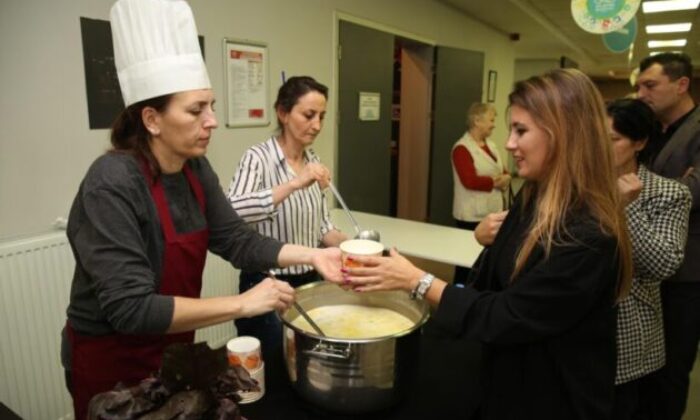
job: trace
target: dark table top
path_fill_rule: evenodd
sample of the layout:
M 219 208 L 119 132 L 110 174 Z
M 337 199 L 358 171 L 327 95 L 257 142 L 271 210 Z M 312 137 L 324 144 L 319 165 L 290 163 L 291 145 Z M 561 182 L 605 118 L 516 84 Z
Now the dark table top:
M 265 369 L 266 379 L 266 392 L 261 400 L 241 406 L 242 415 L 250 420 L 272 419 L 299 420 L 340 420 L 359 419 L 376 420 L 437 418 L 468 419 L 474 414 L 480 400 L 479 367 L 481 348 L 478 343 L 461 338 L 447 337 L 439 332 L 430 321 L 422 329 L 417 372 L 408 381 L 406 391 L 397 405 L 389 409 L 376 412 L 351 415 L 328 412 L 306 401 L 296 394 L 288 378 L 282 357 L 267 357 Z

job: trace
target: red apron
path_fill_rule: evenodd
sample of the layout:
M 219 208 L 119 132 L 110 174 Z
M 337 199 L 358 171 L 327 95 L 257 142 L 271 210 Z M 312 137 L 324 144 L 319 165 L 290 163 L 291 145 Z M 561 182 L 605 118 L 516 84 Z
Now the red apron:
M 163 335 L 135 335 L 115 334 L 104 336 L 87 336 L 79 334 L 68 323 L 67 328 L 71 349 L 72 364 L 71 369 L 72 393 L 76 420 L 86 419 L 89 400 L 96 394 L 110 390 L 120 381 L 128 386 L 136 384 L 159 369 L 164 348 L 171 343 L 180 342 L 194 342 L 194 332 Z M 144 174 L 150 186 L 150 191 L 158 212 L 164 238 L 164 247 L 159 294 L 195 298 L 200 297 L 202 277 L 207 252 L 209 233 L 208 228 L 179 235 L 175 230 L 169 210 L 163 186 L 159 178 L 154 184 L 150 169 L 144 164 Z M 200 183 L 186 164 L 183 171 L 198 201 L 202 214 L 206 214 L 204 194 Z

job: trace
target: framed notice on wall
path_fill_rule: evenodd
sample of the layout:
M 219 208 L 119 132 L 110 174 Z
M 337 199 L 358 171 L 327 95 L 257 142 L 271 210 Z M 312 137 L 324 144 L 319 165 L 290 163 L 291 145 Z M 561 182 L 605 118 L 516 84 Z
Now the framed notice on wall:
M 497 72 L 491 69 L 488 74 L 487 97 L 487 102 L 491 103 L 495 101 L 496 97 L 497 81 Z
M 381 100 L 379 92 L 359 92 L 359 102 L 358 106 L 359 112 L 359 121 L 378 121 L 380 118 L 380 102 Z
M 269 89 L 269 82 L 268 71 L 269 59 L 267 45 L 262 43 L 224 38 L 223 42 L 226 97 L 226 109 L 227 115 L 226 126 L 230 128 L 239 127 L 265 126 L 270 124 Z

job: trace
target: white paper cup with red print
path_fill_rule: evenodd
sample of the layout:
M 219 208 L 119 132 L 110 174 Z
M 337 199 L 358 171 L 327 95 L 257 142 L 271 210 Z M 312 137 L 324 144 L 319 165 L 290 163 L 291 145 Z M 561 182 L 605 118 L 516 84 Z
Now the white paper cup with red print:
M 384 249 L 384 247 L 380 242 L 364 239 L 350 239 L 342 242 L 339 247 L 342 255 L 342 263 L 343 267 L 348 268 L 360 267 L 363 265 L 358 262 L 352 260 L 352 257 L 359 256 L 381 256 Z
M 227 344 L 227 349 L 229 364 L 233 366 L 242 366 L 251 373 L 261 367 L 263 362 L 261 354 L 261 343 L 257 338 L 250 336 L 241 336 L 229 340 Z

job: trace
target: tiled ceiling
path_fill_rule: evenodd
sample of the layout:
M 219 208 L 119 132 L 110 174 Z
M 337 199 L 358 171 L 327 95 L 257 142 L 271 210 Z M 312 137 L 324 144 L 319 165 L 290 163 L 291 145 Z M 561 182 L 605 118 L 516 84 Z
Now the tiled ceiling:
M 637 13 L 638 27 L 638 34 L 631 52 L 613 53 L 606 48 L 600 35 L 586 32 L 576 24 L 571 14 L 571 0 L 436 0 L 453 8 L 469 16 L 506 35 L 517 33 L 520 39 L 514 42 L 517 58 L 530 59 L 557 59 L 562 56 L 566 56 L 577 62 L 582 70 L 593 76 L 604 77 L 627 78 L 632 68 L 636 67 L 641 59 L 649 54 L 647 46 L 648 36 L 644 28 L 646 24 L 659 24 L 683 22 L 693 22 L 691 33 L 653 35 L 653 39 L 668 39 L 687 38 L 688 42 L 682 50 L 692 58 L 696 72 L 700 66 L 700 11 L 696 10 L 643 14 L 641 5 Z M 681 50 L 678 48 L 667 48 L 663 50 Z

